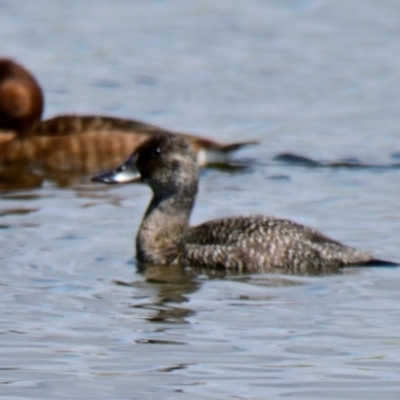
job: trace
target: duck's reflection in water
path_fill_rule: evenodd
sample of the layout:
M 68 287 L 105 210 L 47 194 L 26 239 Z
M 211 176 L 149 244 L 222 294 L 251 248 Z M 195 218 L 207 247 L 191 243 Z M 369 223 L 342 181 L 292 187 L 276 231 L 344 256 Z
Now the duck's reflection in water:
M 180 307 L 179 304 L 188 303 L 188 295 L 197 291 L 203 285 L 203 280 L 198 276 L 200 272 L 180 266 L 159 266 L 155 265 L 149 266 L 139 265 L 138 270 L 145 279 L 144 284 L 152 289 L 156 291 L 157 295 L 152 304 L 144 307 L 153 309 L 156 313 L 146 319 L 152 322 L 187 323 L 187 318 L 193 316 L 195 312 L 191 309 L 187 307 Z
M 245 275 L 235 271 L 220 270 L 200 268 L 177 266 L 138 265 L 137 270 L 143 276 L 143 280 L 130 283 L 119 281 L 113 281 L 118 285 L 138 287 L 148 289 L 157 295 L 151 297 L 141 298 L 139 303 L 133 304 L 131 307 L 153 311 L 153 313 L 145 319 L 151 322 L 164 323 L 173 323 L 182 324 L 189 323 L 188 318 L 194 316 L 196 311 L 191 308 L 188 303 L 190 294 L 194 293 L 211 280 L 228 280 L 248 285 L 252 285 L 260 287 L 275 287 L 300 285 L 308 283 L 307 278 L 301 277 L 288 277 L 280 275 L 268 274 L 259 274 Z M 245 294 L 236 296 L 233 300 L 259 300 L 260 293 L 251 295 L 247 289 Z M 262 296 L 265 299 L 274 297 L 269 293 Z
M 145 319 L 151 322 L 179 323 L 177 324 L 188 323 L 187 318 L 194 315 L 195 311 L 187 307 L 180 307 L 179 304 L 183 304 L 188 302 L 188 295 L 197 291 L 209 279 L 222 279 L 228 275 L 227 271 L 205 270 L 177 266 L 137 265 L 138 272 L 143 276 L 144 280 L 130 283 L 119 281 L 114 281 L 115 284 L 134 287 L 147 288 L 156 293 L 155 297 L 146 299 L 152 301 L 147 301 L 132 305 L 131 307 L 155 311 L 153 314 Z
M 41 175 L 29 170 L 22 165 L 16 165 L 12 166 L 2 167 L 0 170 L 0 190 L 5 191 L 27 189 L 37 188 L 42 186 L 44 178 Z

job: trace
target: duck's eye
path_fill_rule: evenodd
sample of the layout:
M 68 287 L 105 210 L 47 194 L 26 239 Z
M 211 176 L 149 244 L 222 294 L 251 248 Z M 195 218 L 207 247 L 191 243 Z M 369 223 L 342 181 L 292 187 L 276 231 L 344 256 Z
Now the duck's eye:
M 161 155 L 161 149 L 158 147 L 157 147 L 151 151 L 153 152 L 151 153 L 152 157 L 156 158 L 159 157 L 160 153 Z
M 117 173 L 122 172 L 126 170 L 126 166 L 127 165 L 123 164 L 117 168 L 116 171 Z

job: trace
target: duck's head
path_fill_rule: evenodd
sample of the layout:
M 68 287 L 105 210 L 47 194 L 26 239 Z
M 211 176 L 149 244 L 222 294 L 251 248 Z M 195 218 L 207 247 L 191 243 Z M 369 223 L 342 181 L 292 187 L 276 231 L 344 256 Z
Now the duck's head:
M 92 181 L 108 183 L 117 183 L 142 182 L 146 183 L 156 192 L 168 190 L 173 191 L 182 187 L 187 187 L 197 183 L 198 175 L 198 168 L 196 160 L 196 155 L 187 140 L 177 135 L 166 133 L 155 135 L 147 140 L 122 164 L 114 170 L 100 174 L 92 178 Z
M 41 120 L 44 104 L 43 93 L 38 83 L 30 72 L 20 65 L 9 59 L 0 58 L 0 129 L 16 131 L 23 134 L 31 130 Z

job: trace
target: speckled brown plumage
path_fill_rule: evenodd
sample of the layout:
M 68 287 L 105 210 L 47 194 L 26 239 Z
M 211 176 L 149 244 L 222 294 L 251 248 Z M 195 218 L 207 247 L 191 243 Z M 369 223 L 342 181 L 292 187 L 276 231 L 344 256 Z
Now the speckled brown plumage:
M 198 261 L 202 259 L 205 265 L 210 264 L 221 267 L 240 270 L 257 270 L 276 271 L 284 273 L 291 273 L 314 274 L 331 272 L 344 265 L 360 264 L 371 261 L 371 256 L 367 254 L 341 244 L 312 229 L 287 220 L 263 216 L 242 217 L 228 218 L 207 222 L 191 229 L 187 238 L 186 257 L 188 264 L 193 260 L 197 260 L 196 264 L 204 265 Z
M 166 131 L 156 126 L 135 120 L 93 115 L 62 115 L 40 122 L 43 109 L 43 97 L 41 88 L 32 75 L 23 67 L 9 59 L 0 59 L 0 131 L 0 157 L 0 164 L 20 164 L 54 170 L 91 173 L 110 168 L 116 164 L 121 162 L 130 154 L 148 137 Z M 253 142 L 244 142 L 224 144 L 200 137 L 177 132 L 171 133 L 186 137 L 197 154 L 200 166 L 212 163 L 224 163 L 228 161 L 230 153 Z
M 258 271 L 297 274 L 321 274 L 334 272 L 344 265 L 362 265 L 385 262 L 374 259 L 368 254 L 344 245 L 312 229 L 287 220 L 264 216 L 237 217 L 225 218 L 209 221 L 194 227 L 189 227 L 189 219 L 194 203 L 197 190 L 198 170 L 192 149 L 184 139 L 176 136 L 165 134 L 149 139 L 139 147 L 129 160 L 113 174 L 126 173 L 128 168 L 136 167 L 141 180 L 149 185 L 153 192 L 153 197 L 148 207 L 139 229 L 136 240 L 137 259 L 141 262 L 162 265 L 172 265 L 176 264 L 247 271 Z M 99 177 L 94 180 L 105 180 Z

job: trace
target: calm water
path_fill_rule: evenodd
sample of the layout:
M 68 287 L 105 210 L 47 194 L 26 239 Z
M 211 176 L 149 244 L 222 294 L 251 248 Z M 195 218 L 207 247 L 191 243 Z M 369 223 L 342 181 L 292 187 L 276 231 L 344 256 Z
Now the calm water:
M 90 1 L 0 0 L 0 32 L 3 52 L 29 67 L 39 79 L 46 93 L 46 118 L 61 113 L 102 113 L 136 118 L 173 129 L 218 137 L 222 140 L 261 139 L 261 145 L 238 153 L 238 159 L 252 166 L 236 173 L 204 170 L 192 223 L 232 214 L 263 213 L 289 218 L 314 227 L 335 238 L 386 259 L 400 260 L 399 159 L 400 96 L 400 3 L 395 1 L 261 0 L 196 0 Z M 400 268 L 346 269 L 343 274 L 324 277 L 289 277 L 270 275 L 222 275 L 190 270 L 169 269 L 137 271 L 133 256 L 133 239 L 150 194 L 148 188 L 140 186 L 108 187 L 91 184 L 84 176 L 74 184 L 61 188 L 47 178 L 41 188 L 3 191 L 0 202 L 1 267 L 0 284 L 0 398 L 9 399 L 304 399 L 398 399 L 400 395 Z M 308 157 L 321 163 L 308 165 L 274 158 L 287 152 Z M 358 161 L 358 169 L 329 165 L 343 160 Z

